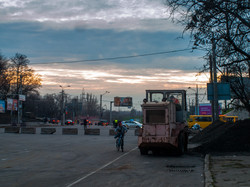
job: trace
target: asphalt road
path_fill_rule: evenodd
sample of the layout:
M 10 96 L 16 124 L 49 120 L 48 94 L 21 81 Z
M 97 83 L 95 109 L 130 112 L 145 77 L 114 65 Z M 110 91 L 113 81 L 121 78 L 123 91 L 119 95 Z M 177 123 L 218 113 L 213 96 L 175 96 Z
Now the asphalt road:
M 134 134 L 134 130 L 130 129 L 125 138 L 125 152 L 117 152 L 115 146 L 115 141 L 113 137 L 109 135 L 109 127 L 98 127 L 101 131 L 101 135 L 84 135 L 83 131 L 83 127 L 78 127 L 79 131 L 78 135 L 62 135 L 61 131 L 63 127 L 57 127 L 57 132 L 52 135 L 48 135 L 40 134 L 40 128 L 37 128 L 36 134 L 18 134 L 4 133 L 4 129 L 0 129 L 0 186 L 7 187 L 17 187 L 21 186 L 30 187 L 43 187 L 98 186 L 153 186 L 185 187 L 192 186 L 200 187 L 204 186 L 203 167 L 203 163 L 204 159 L 197 155 L 192 154 L 188 154 L 178 157 L 162 155 L 153 155 L 141 156 L 137 147 L 137 138 Z

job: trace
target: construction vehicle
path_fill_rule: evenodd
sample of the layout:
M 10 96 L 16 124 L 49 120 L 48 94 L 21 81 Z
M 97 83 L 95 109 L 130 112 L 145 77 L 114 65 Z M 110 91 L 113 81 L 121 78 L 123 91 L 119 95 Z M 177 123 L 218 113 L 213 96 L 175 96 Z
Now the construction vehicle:
M 182 154 L 187 151 L 188 137 L 188 126 L 186 120 L 186 90 L 146 90 L 146 97 L 143 101 L 143 104 L 141 105 L 143 114 L 143 124 L 141 129 L 139 129 L 138 142 L 138 146 L 140 150 L 141 155 L 147 155 L 149 150 L 153 152 L 165 151 L 173 153 Z

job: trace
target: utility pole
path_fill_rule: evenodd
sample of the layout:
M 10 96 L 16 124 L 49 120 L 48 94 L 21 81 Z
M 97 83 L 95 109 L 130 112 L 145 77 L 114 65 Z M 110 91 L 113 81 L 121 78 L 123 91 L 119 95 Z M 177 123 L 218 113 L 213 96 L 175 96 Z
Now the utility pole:
M 65 96 L 63 86 L 59 85 L 62 89 L 62 107 L 61 112 L 62 114 L 61 125 L 64 125 L 65 123 L 65 107 L 64 96 L 65 98 L 64 94 Z M 70 87 L 70 85 L 66 86 L 69 87 Z
M 193 89 L 191 90 L 195 91 L 195 115 L 199 115 L 199 97 L 198 88 L 198 84 L 196 84 L 196 90 L 190 87 L 187 88 L 189 89 Z M 192 101 L 192 105 L 193 107 L 193 103 Z M 189 105 L 190 107 L 190 102 Z
M 18 124 L 21 125 L 22 121 L 22 101 L 20 99 L 20 95 L 22 95 L 22 74 L 20 74 L 20 87 L 18 89 L 18 93 L 17 97 L 18 101 L 18 117 L 17 115 L 18 119 Z
M 61 125 L 64 125 L 65 121 L 65 109 L 64 96 L 64 91 L 62 87 L 62 105 L 61 112 L 62 114 Z
M 99 119 L 101 120 L 103 112 L 102 107 L 102 96 L 108 93 L 111 93 L 108 91 L 104 92 L 106 93 L 100 94 L 100 114 Z
M 213 59 L 211 54 L 209 57 L 210 63 L 209 61 L 210 65 L 210 83 L 213 83 Z M 214 114 L 214 100 L 210 100 L 212 113 L 212 117 L 213 123 L 215 118 L 214 116 L 215 112 Z
M 218 95 L 217 80 L 217 76 L 216 59 L 216 53 L 215 55 L 216 46 L 214 38 L 214 37 L 213 35 L 212 42 L 212 56 L 213 72 L 213 106 L 214 110 L 213 117 L 213 121 L 215 121 L 219 119 L 219 116 L 218 111 L 219 113 L 218 106 Z
M 110 101 L 110 117 L 109 124 L 111 124 L 112 120 L 112 103 L 115 101 Z
M 196 115 L 199 115 L 199 103 L 198 94 L 199 96 L 198 91 L 198 84 L 196 84 L 196 88 L 195 97 L 195 102 L 196 100 L 195 104 L 196 106 L 195 107 L 196 111 Z

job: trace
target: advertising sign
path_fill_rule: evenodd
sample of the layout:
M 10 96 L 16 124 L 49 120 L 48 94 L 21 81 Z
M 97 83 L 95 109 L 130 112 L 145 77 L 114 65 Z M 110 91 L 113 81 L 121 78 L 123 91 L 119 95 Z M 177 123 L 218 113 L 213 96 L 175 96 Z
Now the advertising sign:
M 25 101 L 26 99 L 25 95 L 19 95 L 19 100 L 21 101 Z
M 12 110 L 13 103 L 13 99 L 11 99 L 7 98 L 7 110 Z
M 13 99 L 13 107 L 12 105 L 13 108 L 11 109 L 17 111 L 18 109 L 18 100 L 17 99 Z
M 8 97 L 7 102 L 7 110 L 13 110 L 17 111 L 18 109 L 18 103 L 17 99 L 9 99 Z
M 5 113 L 5 101 L 4 100 L 0 100 L 0 113 Z
M 114 100 L 114 106 L 131 107 L 132 105 L 132 97 L 115 97 Z
M 202 115 L 212 115 L 212 111 L 211 104 L 200 104 L 199 107 L 199 114 Z
M 212 108 L 210 103 L 206 103 L 208 104 L 200 104 L 199 107 L 199 115 L 212 115 Z M 220 109 L 222 109 L 222 105 L 223 104 L 219 103 L 219 114 L 222 114 L 222 110 Z

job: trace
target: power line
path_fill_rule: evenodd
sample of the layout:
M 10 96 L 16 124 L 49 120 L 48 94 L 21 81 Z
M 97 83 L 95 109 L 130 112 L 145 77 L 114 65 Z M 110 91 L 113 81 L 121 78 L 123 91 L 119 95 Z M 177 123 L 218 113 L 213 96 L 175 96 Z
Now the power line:
M 98 61 L 113 60 L 122 59 L 133 58 L 149 56 L 165 54 L 179 52 L 186 51 L 190 50 L 190 48 L 186 48 L 186 49 L 175 50 L 169 51 L 159 52 L 143 54 L 134 55 L 126 56 L 112 57 L 96 59 L 79 60 L 75 61 L 71 61 L 57 62 L 52 62 L 36 63 L 32 65 L 39 64 L 48 64 L 65 63 L 72 63 L 87 62 Z

